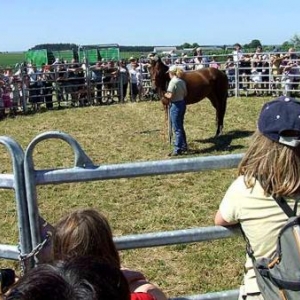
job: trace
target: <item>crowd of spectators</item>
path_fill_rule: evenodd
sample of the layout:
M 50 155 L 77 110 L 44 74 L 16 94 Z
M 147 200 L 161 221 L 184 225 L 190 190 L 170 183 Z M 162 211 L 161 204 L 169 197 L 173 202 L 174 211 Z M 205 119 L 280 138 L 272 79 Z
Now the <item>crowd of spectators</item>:
M 127 60 L 116 61 L 103 59 L 93 64 L 85 62 L 79 62 L 73 59 L 69 62 L 57 59 L 52 65 L 42 65 L 39 69 L 35 64 L 25 63 L 19 65 L 18 69 L 6 68 L 0 72 L 0 117 L 4 117 L 5 111 L 15 114 L 19 110 L 25 111 L 29 109 L 38 110 L 41 106 L 51 110 L 55 107 L 97 105 L 128 101 L 135 101 L 150 98 L 155 99 L 155 91 L 152 87 L 149 71 L 149 61 L 146 55 L 139 58 L 132 57 Z M 185 71 L 196 70 L 207 67 L 222 69 L 228 76 L 231 94 L 239 95 L 239 91 L 245 91 L 247 96 L 250 91 L 257 95 L 269 94 L 274 96 L 287 95 L 297 91 L 300 79 L 299 62 L 297 53 L 293 47 L 286 52 L 263 52 L 263 47 L 258 47 L 254 53 L 244 53 L 240 44 L 235 44 L 235 50 L 229 55 L 205 55 L 202 49 L 198 48 L 191 52 L 176 53 L 172 51 L 161 55 L 164 63 L 168 66 L 174 65 L 182 67 Z
M 205 55 L 200 47 L 196 49 L 191 57 L 187 53 L 183 53 L 179 56 L 172 53 L 168 54 L 164 59 L 164 63 L 169 66 L 173 64 L 180 66 L 186 71 L 201 69 L 207 67 L 214 67 L 225 71 L 229 80 L 231 90 L 236 88 L 247 92 L 251 90 L 257 95 L 269 94 L 275 96 L 283 95 L 290 96 L 292 92 L 298 89 L 300 78 L 300 67 L 298 55 L 294 48 L 290 48 L 287 52 L 281 52 L 277 51 L 271 52 L 264 52 L 262 47 L 258 46 L 254 53 L 244 53 L 241 45 L 237 43 L 234 46 L 235 50 L 230 54 L 225 57 L 222 55 Z
M 297 90 L 298 88 L 300 77 L 300 68 L 298 56 L 294 48 L 290 48 L 286 53 L 281 52 L 264 53 L 262 47 L 258 46 L 255 52 L 251 54 L 243 53 L 242 48 L 240 44 L 236 44 L 232 57 L 228 57 L 228 61 L 226 63 L 226 70 L 232 81 L 234 81 L 237 74 L 240 86 L 238 87 L 246 90 L 252 88 L 256 95 L 267 94 L 271 93 L 274 96 L 278 96 L 281 94 L 286 96 L 290 96 L 292 92 Z M 234 75 L 232 69 L 238 66 L 238 73 Z
M 137 60 L 131 57 L 131 59 L 118 61 L 108 60 L 103 60 L 99 61 L 94 64 L 80 63 L 73 58 L 70 62 L 66 61 L 57 60 L 51 65 L 43 64 L 39 69 L 36 64 L 24 63 L 19 66 L 18 70 L 14 70 L 10 67 L 5 68 L 0 74 L 0 110 L 3 117 L 5 110 L 15 113 L 21 109 L 30 108 L 37 111 L 43 105 L 47 109 L 53 109 L 54 105 L 59 108 L 66 106 L 80 106 L 110 104 L 116 102 L 124 102 L 125 99 L 133 101 L 147 97 L 150 89 L 146 86 L 145 79 L 149 79 L 149 75 L 146 68 L 147 64 Z

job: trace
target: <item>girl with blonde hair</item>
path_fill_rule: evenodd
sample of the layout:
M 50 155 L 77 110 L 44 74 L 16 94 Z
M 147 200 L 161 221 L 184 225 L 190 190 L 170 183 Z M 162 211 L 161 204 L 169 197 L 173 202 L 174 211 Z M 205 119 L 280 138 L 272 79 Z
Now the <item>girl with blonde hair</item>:
M 239 223 L 253 251 L 253 256 L 257 259 L 274 256 L 276 250 L 278 234 L 285 224 L 288 217 L 277 203 L 278 199 L 283 199 L 292 208 L 299 208 L 300 192 L 300 102 L 284 96 L 266 103 L 261 110 L 258 122 L 258 127 L 246 152 L 238 168 L 238 177 L 228 189 L 215 216 L 215 225 L 228 226 Z M 256 280 L 256 276 L 251 257 L 247 254 L 245 269 L 244 282 L 241 288 L 239 299 L 263 299 L 262 295 Z

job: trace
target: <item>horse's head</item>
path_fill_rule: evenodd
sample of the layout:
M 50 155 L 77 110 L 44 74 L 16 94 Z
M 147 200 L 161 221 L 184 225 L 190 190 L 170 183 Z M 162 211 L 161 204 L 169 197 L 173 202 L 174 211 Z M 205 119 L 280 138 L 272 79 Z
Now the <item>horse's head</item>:
M 164 64 L 159 56 L 155 55 L 150 60 L 150 74 L 152 87 L 157 90 L 159 95 L 160 94 L 166 90 L 167 85 L 170 79 L 168 74 L 167 72 L 169 68 L 169 67 Z
M 152 72 L 155 68 L 158 61 L 161 61 L 161 59 L 158 55 L 154 53 L 150 53 L 148 56 L 148 58 L 150 66 L 150 75 L 152 75 Z
M 150 61 L 154 62 L 152 61 L 156 62 L 157 61 L 159 57 L 158 54 L 154 53 L 150 53 L 150 55 L 149 53 L 147 57 Z

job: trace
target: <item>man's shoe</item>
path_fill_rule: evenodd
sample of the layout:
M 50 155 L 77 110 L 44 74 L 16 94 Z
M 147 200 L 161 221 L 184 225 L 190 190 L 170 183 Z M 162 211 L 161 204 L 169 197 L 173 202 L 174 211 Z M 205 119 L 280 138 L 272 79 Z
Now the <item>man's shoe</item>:
M 181 151 L 182 154 L 184 154 L 188 153 L 188 148 L 182 148 Z
M 179 152 L 171 152 L 167 155 L 170 157 L 177 156 L 179 156 L 183 154 L 182 151 L 177 151 Z

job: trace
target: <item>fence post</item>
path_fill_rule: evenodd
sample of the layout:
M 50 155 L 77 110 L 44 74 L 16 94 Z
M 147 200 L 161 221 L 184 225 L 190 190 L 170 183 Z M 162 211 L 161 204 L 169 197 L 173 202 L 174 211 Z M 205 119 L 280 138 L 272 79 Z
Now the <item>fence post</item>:
M 21 88 L 22 94 L 22 108 L 24 113 L 28 112 L 27 111 L 27 99 L 26 94 L 28 90 L 28 88 L 26 86 L 24 75 L 28 76 L 26 71 L 26 75 L 25 73 L 25 67 L 22 65 L 21 64 L 20 71 L 21 72 L 20 74 L 22 86 Z
M 29 223 L 26 196 L 24 176 L 23 166 L 24 160 L 24 153 L 20 145 L 16 141 L 9 137 L 0 136 L 0 144 L 4 145 L 9 151 L 12 160 L 13 166 L 13 180 L 12 185 L 3 178 L 4 175 L 0 176 L 2 188 L 9 188 L 15 190 L 16 206 L 17 218 L 18 222 L 19 240 L 19 250 L 21 258 L 26 256 L 31 250 L 31 236 L 29 228 Z M 2 257 L 5 257 L 8 252 L 14 252 L 11 247 L 4 247 Z M 23 271 L 26 271 L 26 265 L 21 267 L 24 267 Z
M 236 97 L 240 96 L 239 85 L 240 84 L 239 81 L 240 81 L 239 76 L 239 62 L 236 62 L 235 65 L 235 97 Z

